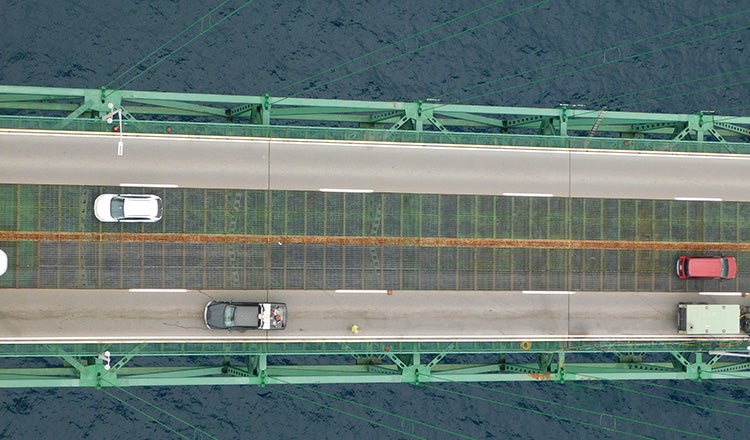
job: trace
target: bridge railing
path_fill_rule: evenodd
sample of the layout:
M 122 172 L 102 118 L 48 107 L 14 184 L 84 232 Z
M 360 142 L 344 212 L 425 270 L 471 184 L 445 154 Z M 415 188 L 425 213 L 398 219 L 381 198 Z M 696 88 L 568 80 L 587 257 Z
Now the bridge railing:
M 515 146 L 607 150 L 742 154 L 750 153 L 750 144 L 745 143 L 688 141 L 674 140 L 614 138 L 489 133 L 393 130 L 331 127 L 271 126 L 245 124 L 166 121 L 124 120 L 122 131 L 124 135 L 135 133 L 149 134 L 214 136 L 352 141 L 481 146 Z M 96 119 L 75 119 L 21 116 L 0 116 L 0 129 L 15 129 L 118 133 L 119 125 Z

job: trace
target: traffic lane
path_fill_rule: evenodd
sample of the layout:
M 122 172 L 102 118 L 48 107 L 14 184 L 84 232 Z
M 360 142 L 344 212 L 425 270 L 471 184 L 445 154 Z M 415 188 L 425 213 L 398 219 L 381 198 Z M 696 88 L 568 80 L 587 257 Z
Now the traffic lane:
M 750 194 L 745 190 L 744 179 L 750 169 L 750 157 L 741 155 L 717 155 L 644 152 L 608 152 L 534 148 L 396 144 L 365 142 L 198 137 L 194 136 L 125 135 L 124 156 L 116 156 L 118 134 L 83 134 L 0 130 L 0 152 L 3 156 L 0 172 L 4 183 L 118 185 L 122 183 L 173 184 L 184 187 L 258 189 L 268 188 L 281 190 L 368 189 L 379 192 L 472 194 L 535 193 L 566 197 L 672 199 L 676 197 L 714 197 L 729 201 L 750 201 Z
M 408 145 L 356 142 L 301 141 L 144 135 L 129 134 L 124 137 L 124 156 L 116 156 L 118 134 L 80 134 L 45 132 L 13 132 L 0 130 L 0 152 L 6 160 L 0 165 L 0 177 L 4 183 L 97 185 L 117 186 L 122 183 L 172 184 L 184 187 L 254 189 L 267 189 L 271 172 L 271 189 L 316 190 L 323 188 L 369 188 L 381 192 L 442 193 L 449 194 L 501 194 L 505 192 L 528 192 L 566 195 L 559 190 L 568 186 L 567 152 L 560 150 L 528 150 L 467 147 Z
M 750 201 L 750 193 L 747 189 L 747 177 L 750 172 L 750 156 L 742 155 L 715 155 L 674 153 L 596 152 L 573 152 L 570 165 L 570 189 L 572 197 L 593 198 L 622 198 L 673 199 L 678 197 L 699 198 L 717 198 L 726 201 Z
M 530 193 L 566 196 L 569 178 L 568 152 L 561 150 L 546 150 L 481 147 L 463 147 L 428 145 L 402 145 L 301 141 L 274 141 L 272 145 L 271 164 L 271 189 L 280 190 L 358 189 L 371 190 L 375 192 L 498 195 L 505 193 Z
M 230 340 L 350 340 L 354 339 L 397 340 L 485 340 L 557 338 L 588 336 L 619 338 L 630 335 L 676 337 L 676 309 L 679 302 L 699 302 L 750 305 L 750 299 L 724 296 L 706 297 L 694 293 L 580 292 L 573 295 L 525 295 L 518 291 L 498 292 L 454 291 L 397 291 L 392 294 L 338 293 L 331 291 L 206 291 L 133 293 L 123 290 L 58 290 L 2 289 L 0 293 L 0 341 L 80 341 L 95 342 L 176 340 L 193 341 Z M 267 300 L 288 303 L 287 330 L 233 332 L 205 329 L 202 313 L 206 303 L 211 300 L 262 301 Z M 352 333 L 352 325 L 359 326 L 359 333 Z
M 273 338 L 292 338 L 315 339 L 322 336 L 334 338 L 354 336 L 383 339 L 402 339 L 412 337 L 423 339 L 448 339 L 452 337 L 484 339 L 509 335 L 539 334 L 544 335 L 565 334 L 567 330 L 567 299 L 559 296 L 541 296 L 520 298 L 520 294 L 507 292 L 447 291 L 397 291 L 390 295 L 383 293 L 336 293 L 332 291 L 306 291 L 298 293 L 284 293 L 270 291 L 275 300 L 286 302 L 289 310 L 289 321 L 284 333 L 268 335 Z M 352 330 L 354 324 L 361 330 L 353 335 Z
M 396 294 L 345 294 L 332 291 L 243 291 L 133 292 L 123 290 L 103 290 L 1 289 L 0 298 L 4 305 L 0 313 L 0 341 L 22 340 L 79 341 L 101 342 L 123 340 L 261 340 L 268 338 L 286 340 L 340 340 L 352 337 L 387 339 L 434 339 L 449 340 L 454 337 L 483 339 L 522 334 L 552 335 L 565 333 L 567 326 L 567 299 L 562 297 L 544 296 L 524 298 L 504 292 L 489 292 L 403 291 Z M 207 302 L 213 300 L 248 301 L 262 302 L 267 300 L 274 302 L 285 302 L 289 309 L 287 328 L 282 331 L 231 331 L 206 329 L 203 320 L 203 311 Z M 353 324 L 362 329 L 359 334 L 352 333 Z
M 629 335 L 664 335 L 677 334 L 677 305 L 681 302 L 702 302 L 733 303 L 731 297 L 701 297 L 695 292 L 610 292 L 597 294 L 581 292 L 571 296 L 570 335 L 597 335 L 606 334 Z
M 3 183 L 34 184 L 65 184 L 107 186 L 117 186 L 123 183 L 149 185 L 176 185 L 182 187 L 215 188 L 268 188 L 268 141 L 230 139 L 202 138 L 186 136 L 129 135 L 124 138 L 123 156 L 117 156 L 118 134 L 85 134 L 34 132 L 15 133 L 0 130 L 0 154 L 4 158 L 0 165 L 0 175 Z
M 190 291 L 186 293 L 133 293 L 126 290 L 113 290 L 1 289 L 0 297 L 3 306 L 0 310 L 0 340 L 32 338 L 44 338 L 68 340 L 111 341 L 119 337 L 131 338 L 160 336 L 181 338 L 186 335 L 199 334 L 206 329 L 202 319 L 202 311 L 209 298 L 197 291 Z

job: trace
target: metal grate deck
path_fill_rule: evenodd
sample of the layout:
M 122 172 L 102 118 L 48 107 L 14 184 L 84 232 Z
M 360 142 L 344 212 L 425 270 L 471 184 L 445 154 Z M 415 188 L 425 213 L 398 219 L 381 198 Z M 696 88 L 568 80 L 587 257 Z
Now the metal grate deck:
M 582 199 L 415 194 L 353 194 L 289 191 L 257 191 L 182 189 L 150 189 L 164 199 L 164 218 L 156 224 L 102 224 L 93 217 L 93 199 L 103 192 L 121 192 L 122 188 L 26 185 L 0 185 L 0 247 L 10 255 L 10 272 L 0 280 L 0 287 L 78 288 L 311 289 L 358 288 L 448 290 L 518 290 L 522 289 L 634 291 L 750 290 L 742 271 L 750 257 L 750 204 L 648 200 Z M 676 255 L 692 251 L 666 246 L 675 241 L 697 246 L 706 242 L 717 243 L 711 252 L 737 255 L 741 276 L 729 282 L 677 280 L 673 268 Z M 585 243 L 577 247 L 571 241 L 610 242 L 609 248 L 593 248 Z M 24 238 L 20 233 L 30 231 L 43 233 L 33 239 Z M 535 246 L 533 240 L 548 240 L 551 244 Z

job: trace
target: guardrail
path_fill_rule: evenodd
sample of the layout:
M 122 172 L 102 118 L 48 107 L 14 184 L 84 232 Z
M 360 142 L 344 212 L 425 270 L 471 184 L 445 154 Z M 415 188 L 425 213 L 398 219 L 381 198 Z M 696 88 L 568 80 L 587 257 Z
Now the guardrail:
M 577 149 L 701 153 L 750 154 L 750 144 L 744 143 L 615 138 L 509 134 L 457 132 L 393 130 L 331 127 L 268 126 L 245 124 L 165 121 L 123 120 L 123 134 L 133 133 L 173 135 L 222 136 L 264 138 L 304 139 L 348 141 L 485 146 L 517 146 Z M 119 125 L 96 119 L 75 119 L 21 116 L 0 116 L 0 129 L 14 129 L 115 133 Z

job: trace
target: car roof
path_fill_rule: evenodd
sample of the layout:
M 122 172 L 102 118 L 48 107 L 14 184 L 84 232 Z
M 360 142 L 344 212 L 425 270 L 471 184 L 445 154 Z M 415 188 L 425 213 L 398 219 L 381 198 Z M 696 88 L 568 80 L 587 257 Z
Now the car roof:
M 145 198 L 140 198 L 124 197 L 124 215 L 129 218 L 138 217 L 145 217 L 150 218 L 158 215 L 158 203 L 157 199 L 153 197 Z
M 700 256 L 698 257 L 690 257 L 688 269 L 689 275 L 695 277 L 717 277 L 722 275 L 723 267 L 723 261 L 725 257 L 709 256 Z M 726 258 L 732 258 L 731 256 Z
M 233 304 L 236 306 L 234 316 L 235 325 L 243 327 L 252 327 L 257 328 L 260 322 L 258 314 L 259 312 L 259 304 L 240 304 L 242 305 Z

